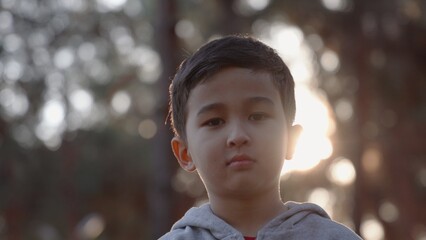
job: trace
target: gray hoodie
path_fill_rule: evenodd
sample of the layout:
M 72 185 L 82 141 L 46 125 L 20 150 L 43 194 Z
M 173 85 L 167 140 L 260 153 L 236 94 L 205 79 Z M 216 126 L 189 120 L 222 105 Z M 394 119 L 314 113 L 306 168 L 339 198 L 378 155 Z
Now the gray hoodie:
M 257 234 L 256 240 L 276 240 L 280 239 L 293 240 L 307 240 L 311 239 L 320 240 L 359 240 L 361 238 L 348 228 L 343 225 L 333 221 L 322 208 L 314 204 L 307 203 L 286 202 L 288 210 L 278 216 L 265 225 Z M 171 231 L 159 239 L 162 240 L 211 240 L 215 239 L 232 240 L 244 240 L 243 235 L 237 230 L 215 215 L 212 211 L 209 204 L 205 204 L 200 207 L 191 208 L 185 215 L 185 216 L 174 224 Z

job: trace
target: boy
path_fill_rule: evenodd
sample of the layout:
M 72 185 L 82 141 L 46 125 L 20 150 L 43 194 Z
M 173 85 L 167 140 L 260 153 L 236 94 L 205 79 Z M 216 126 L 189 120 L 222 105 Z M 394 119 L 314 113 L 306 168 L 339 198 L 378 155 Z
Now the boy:
M 292 125 L 295 113 L 294 82 L 288 68 L 274 50 L 257 40 L 249 37 L 229 36 L 211 42 L 200 48 L 197 52 L 182 63 L 175 76 L 170 87 L 170 105 L 171 121 L 175 134 L 171 143 L 174 154 L 182 168 L 189 172 L 197 171 L 206 187 L 209 199 L 209 203 L 197 208 L 190 209 L 181 220 L 174 224 L 171 231 L 159 239 L 258 239 L 360 239 L 356 234 L 344 226 L 332 221 L 321 207 L 307 203 L 282 202 L 279 189 L 280 176 L 284 158 L 291 159 L 296 139 L 301 130 L 300 126 Z

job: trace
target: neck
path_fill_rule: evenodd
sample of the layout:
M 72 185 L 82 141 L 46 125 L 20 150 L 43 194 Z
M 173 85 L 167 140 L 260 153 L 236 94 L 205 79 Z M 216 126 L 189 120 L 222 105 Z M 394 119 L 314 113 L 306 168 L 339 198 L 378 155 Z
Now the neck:
M 280 196 L 279 191 L 272 191 L 268 193 L 259 194 L 255 196 L 235 198 L 235 196 L 227 198 L 225 197 L 215 197 L 210 196 L 210 200 L 212 211 L 218 216 L 239 231 L 245 236 L 256 236 L 257 232 L 267 223 L 274 218 L 286 210 L 285 206 L 282 202 Z

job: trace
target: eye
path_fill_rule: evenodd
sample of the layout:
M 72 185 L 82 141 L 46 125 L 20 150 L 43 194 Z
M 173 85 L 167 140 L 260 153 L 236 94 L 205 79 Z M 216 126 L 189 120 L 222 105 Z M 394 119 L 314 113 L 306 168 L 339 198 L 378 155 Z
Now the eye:
M 263 113 L 253 113 L 255 114 L 251 114 L 249 117 L 249 120 L 258 121 L 265 120 L 267 118 L 267 114 Z
M 224 120 L 219 118 L 215 118 L 211 119 L 203 123 L 203 126 L 215 127 L 216 126 L 222 125 L 224 122 Z

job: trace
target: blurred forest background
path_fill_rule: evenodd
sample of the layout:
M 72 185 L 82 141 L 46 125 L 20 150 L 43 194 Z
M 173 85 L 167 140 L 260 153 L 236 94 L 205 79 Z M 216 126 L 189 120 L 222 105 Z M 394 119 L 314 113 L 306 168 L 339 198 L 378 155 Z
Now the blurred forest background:
M 197 176 L 180 171 L 170 151 L 169 142 L 172 136 L 169 125 L 164 124 L 167 114 L 167 87 L 179 63 L 203 43 L 216 37 L 236 33 L 248 33 L 260 38 L 277 50 L 289 65 L 297 82 L 299 120 L 305 127 L 305 145 L 300 141 L 300 166 L 283 173 L 282 192 L 284 200 L 311 201 L 322 205 L 333 218 L 346 224 L 367 239 L 399 240 L 403 239 L 426 240 L 426 2 L 422 0 L 302 0 L 295 1 L 258 0 L 0 0 L 0 239 L 38 239 L 43 240 L 66 239 L 156 239 L 170 229 L 171 225 L 189 208 L 206 200 L 206 194 Z M 324 137 L 308 137 L 319 129 Z

